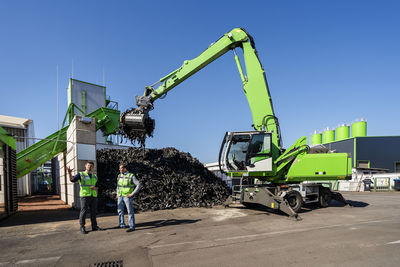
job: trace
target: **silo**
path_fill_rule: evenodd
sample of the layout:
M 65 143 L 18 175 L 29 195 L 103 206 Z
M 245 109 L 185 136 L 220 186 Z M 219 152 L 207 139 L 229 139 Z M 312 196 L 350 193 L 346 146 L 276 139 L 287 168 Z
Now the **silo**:
M 344 140 L 349 138 L 350 134 L 350 127 L 344 124 L 343 124 L 336 128 L 336 141 L 339 141 Z
M 321 133 L 317 133 L 317 131 L 313 131 L 315 132 L 311 135 L 311 143 L 312 147 L 314 145 L 322 144 L 322 135 Z
M 334 142 L 335 140 L 335 130 L 331 130 L 328 128 L 323 132 L 322 136 L 323 144 L 330 143 L 330 142 Z
M 365 120 L 360 120 L 362 121 L 355 122 L 352 124 L 351 129 L 351 136 L 354 137 L 363 137 L 367 135 L 367 124 Z

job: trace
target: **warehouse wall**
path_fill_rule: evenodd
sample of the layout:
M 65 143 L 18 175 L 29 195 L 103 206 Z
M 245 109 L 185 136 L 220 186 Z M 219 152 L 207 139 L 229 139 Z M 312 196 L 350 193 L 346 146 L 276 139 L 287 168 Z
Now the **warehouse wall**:
M 351 138 L 346 140 L 325 144 L 330 150 L 336 150 L 336 152 L 345 153 L 350 153 L 353 160 L 353 167 L 358 167 L 359 161 L 369 161 L 369 168 L 375 168 L 388 169 L 389 172 L 400 172 L 400 169 L 395 169 L 396 163 L 400 166 L 400 136 L 383 136 L 381 137 L 363 137 Z M 354 150 L 354 144 L 355 146 L 355 153 Z
M 400 161 L 400 136 L 388 136 L 384 137 L 362 137 L 356 138 L 356 161 L 365 160 L 370 161 L 370 168 L 382 168 L 387 169 L 391 172 L 396 172 L 395 167 L 395 163 Z M 399 172 L 400 170 L 396 170 Z

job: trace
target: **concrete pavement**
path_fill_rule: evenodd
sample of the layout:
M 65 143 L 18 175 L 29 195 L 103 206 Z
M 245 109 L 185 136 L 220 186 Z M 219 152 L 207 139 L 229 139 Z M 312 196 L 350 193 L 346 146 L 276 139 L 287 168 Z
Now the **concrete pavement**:
M 215 207 L 211 209 L 195 208 L 168 210 L 136 214 L 137 231 L 127 234 L 124 229 L 114 229 L 118 222 L 118 217 L 114 214 L 103 214 L 98 217 L 99 226 L 106 230 L 83 235 L 79 233 L 78 213 L 72 210 L 56 211 L 41 211 L 37 213 L 20 213 L 0 222 L 0 266 L 90 266 L 91 264 L 115 261 L 122 261 L 124 266 L 323 266 L 398 266 L 400 258 L 400 192 L 379 193 L 365 192 L 363 193 L 344 193 L 345 198 L 351 201 L 356 207 L 346 208 L 335 202 L 329 208 L 309 210 L 304 208 L 300 215 L 304 219 L 298 222 L 290 220 L 283 214 L 264 210 L 248 210 L 239 205 L 232 208 Z M 90 231 L 90 222 L 87 218 L 88 227 Z

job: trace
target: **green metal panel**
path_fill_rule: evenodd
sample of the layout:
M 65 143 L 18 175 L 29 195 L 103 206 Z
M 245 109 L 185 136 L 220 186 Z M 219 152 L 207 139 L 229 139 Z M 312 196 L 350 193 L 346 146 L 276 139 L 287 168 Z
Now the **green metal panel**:
M 352 124 L 351 129 L 352 133 L 352 137 L 363 137 L 367 136 L 367 125 L 366 121 L 360 121 Z
M 343 125 L 336 128 L 336 141 L 339 141 L 344 140 L 349 138 L 350 134 L 350 127 L 345 125 Z
M 323 144 L 330 143 L 330 142 L 334 142 L 335 140 L 335 131 L 333 130 L 325 130 L 322 135 L 322 137 L 323 141 L 322 139 Z
M 0 126 L 0 141 L 4 143 L 10 147 L 14 150 L 16 150 L 16 142 L 14 138 L 10 136 L 6 130 Z
M 352 172 L 351 159 L 347 157 L 347 153 L 329 153 L 325 154 L 306 154 L 298 157 L 292 164 L 286 176 L 286 182 L 314 181 L 337 180 L 343 180 L 350 176 Z
M 286 183 L 310 181 L 346 180 L 351 178 L 352 170 L 352 165 L 351 158 L 348 158 L 347 153 L 328 153 L 324 154 L 301 154 L 290 164 L 288 172 L 285 176 L 271 176 L 271 173 L 264 172 L 254 173 L 248 173 L 248 177 L 258 177 L 263 180 L 276 183 Z M 233 172 L 228 174 L 233 177 L 239 177 L 246 172 Z
M 96 130 L 102 130 L 105 135 L 107 135 L 114 134 L 118 129 L 119 125 L 120 111 L 103 107 L 102 107 L 98 109 L 87 115 L 90 117 L 95 118 L 96 122 Z
M 314 133 L 311 137 L 311 145 L 323 144 L 322 143 L 322 134 L 318 133 Z

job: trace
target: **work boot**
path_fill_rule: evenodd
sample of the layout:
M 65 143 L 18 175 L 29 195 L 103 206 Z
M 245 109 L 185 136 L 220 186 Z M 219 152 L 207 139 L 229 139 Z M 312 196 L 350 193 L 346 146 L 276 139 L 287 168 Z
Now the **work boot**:
M 131 228 L 126 231 L 127 232 L 131 232 L 135 231 L 135 228 Z
M 99 228 L 101 227 L 95 226 L 93 228 L 92 226 L 92 231 L 100 231 L 103 229 Z
M 87 234 L 88 233 L 83 225 L 80 229 L 82 234 Z

